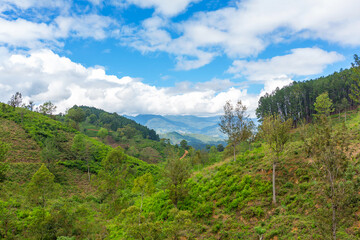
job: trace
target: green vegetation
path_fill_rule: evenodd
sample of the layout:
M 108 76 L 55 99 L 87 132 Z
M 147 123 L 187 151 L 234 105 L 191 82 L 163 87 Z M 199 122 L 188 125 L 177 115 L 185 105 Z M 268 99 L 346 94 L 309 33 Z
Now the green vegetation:
M 323 93 L 327 92 L 329 97 L 332 101 L 337 111 L 347 111 L 351 108 L 356 108 L 359 104 L 360 62 L 358 56 L 354 54 L 354 63 L 352 64 L 352 68 L 343 70 L 336 72 L 331 75 L 325 77 L 321 77 L 317 79 L 300 82 L 294 82 L 288 86 L 276 90 L 270 94 L 266 94 L 260 98 L 258 107 L 256 111 L 256 115 L 260 121 L 267 115 L 274 115 L 278 114 L 285 118 L 285 120 L 292 119 L 296 124 L 305 119 L 309 122 L 316 112 L 314 104 L 317 97 Z M 341 103 L 345 103 L 345 106 Z
M 140 127 L 130 124 L 112 127 L 120 118 L 93 108 L 75 107 L 64 116 L 49 116 L 32 111 L 21 103 L 19 93 L 12 98 L 12 106 L 0 103 L 0 239 L 11 239 L 263 239 L 360 239 L 359 219 L 360 153 L 360 111 L 356 109 L 348 110 L 347 114 L 331 115 L 334 101 L 329 92 L 317 95 L 314 101 L 312 123 L 303 122 L 298 128 L 293 127 L 292 120 L 277 112 L 273 115 L 264 116 L 257 135 L 250 141 L 243 138 L 241 143 L 225 147 L 221 145 L 209 147 L 203 150 L 194 150 L 184 139 L 179 146 L 172 146 L 168 139 L 147 139 L 143 134 Z M 148 157 L 146 162 L 134 156 Z M 234 145 L 236 154 L 233 162 Z

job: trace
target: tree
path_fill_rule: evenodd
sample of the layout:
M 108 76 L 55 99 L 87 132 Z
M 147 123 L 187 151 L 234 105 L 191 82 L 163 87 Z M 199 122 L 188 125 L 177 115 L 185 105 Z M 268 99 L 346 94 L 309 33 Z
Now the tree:
M 86 117 L 85 111 L 80 108 L 76 106 L 72 107 L 74 108 L 69 109 L 67 113 L 67 117 L 71 119 L 76 122 L 77 130 L 78 128 L 79 123 L 84 121 Z
M 209 160 L 211 163 L 215 162 L 217 158 L 218 152 L 217 148 L 215 146 L 211 146 L 211 147 L 209 151 Z
M 351 69 L 353 73 L 351 76 L 352 83 L 351 86 L 351 91 L 349 95 L 352 100 L 356 103 L 360 103 L 360 60 L 357 54 L 355 54 L 354 57 L 354 63 L 352 63 L 352 67 Z
M 347 110 L 349 107 L 349 103 L 347 99 L 345 98 L 344 97 L 341 101 L 341 107 L 342 109 L 345 113 L 345 121 L 346 123 Z
M 112 210 L 112 214 L 116 214 L 118 209 L 119 209 L 117 201 L 119 201 L 119 192 L 125 185 L 125 180 L 127 176 L 127 169 L 125 164 L 127 157 L 124 153 L 123 149 L 120 147 L 111 150 L 107 155 L 105 159 L 103 159 L 101 163 L 102 167 L 98 174 L 97 179 L 98 192 L 102 194 L 102 199 L 105 200 L 107 199 L 112 206 L 113 204 Z
M 48 138 L 45 140 L 44 147 L 40 154 L 42 159 L 44 163 L 46 163 L 48 169 L 50 169 L 50 171 L 53 171 L 55 163 L 59 159 L 60 155 L 60 153 L 56 146 L 56 141 L 52 138 Z
M 92 124 L 94 124 L 97 120 L 97 116 L 95 114 L 91 114 L 88 118 L 88 121 Z
M 90 168 L 91 152 L 90 154 L 91 143 L 86 140 L 84 135 L 80 134 L 76 134 L 73 139 L 73 143 L 71 147 L 72 152 L 73 152 L 78 159 L 82 161 L 86 161 L 87 167 L 88 178 L 89 182 L 91 179 Z
M 57 107 L 50 101 L 48 101 L 43 104 L 39 106 L 39 112 L 45 115 L 51 115 L 55 112 Z
M 105 138 L 108 134 L 108 130 L 105 128 L 100 128 L 99 132 L 98 130 L 97 136 L 101 139 L 104 140 Z
M 152 193 L 155 189 L 153 181 L 153 176 L 149 173 L 147 173 L 139 177 L 134 180 L 134 185 L 132 191 L 132 192 L 137 193 L 139 193 L 141 197 L 141 202 L 139 214 L 139 224 L 141 224 L 141 216 L 143 204 L 143 197 Z
M 183 139 L 182 141 L 181 139 L 180 146 L 180 147 L 184 149 L 184 150 L 188 150 L 189 146 L 188 147 L 188 142 L 187 141 Z
M 174 208 L 170 210 L 169 214 L 169 218 L 164 225 L 165 225 L 164 230 L 166 234 L 166 236 L 171 237 L 171 239 L 188 239 L 189 231 L 191 231 L 194 223 L 191 220 L 191 213 L 188 211 L 179 210 L 175 208 Z
M 217 147 L 217 151 L 219 152 L 223 152 L 225 148 L 224 147 L 222 144 L 218 144 Z
M 242 103 L 239 99 L 235 107 L 228 100 L 224 106 L 224 115 L 220 119 L 220 131 L 227 135 L 229 144 L 233 145 L 234 161 L 236 161 L 236 147 L 239 143 L 247 140 L 251 136 L 254 125 L 246 111 L 247 110 L 246 106 L 242 105 Z
M 28 105 L 26 107 L 28 110 L 33 111 L 34 107 L 35 106 L 34 101 L 30 100 Z
M 164 170 L 164 174 L 168 181 L 168 188 L 170 192 L 170 198 L 175 206 L 176 207 L 178 207 L 178 202 L 184 198 L 186 196 L 187 192 L 186 187 L 185 189 L 185 184 L 187 180 L 190 176 L 189 166 L 188 162 L 184 159 L 180 160 L 174 153 L 172 157 L 171 155 L 168 160 Z
M 38 171 L 34 174 L 29 184 L 27 189 L 28 191 L 28 197 L 33 201 L 39 204 L 44 208 L 48 199 L 55 195 L 57 188 L 57 187 L 54 181 L 54 175 L 49 171 L 45 165 L 46 164 L 42 164 Z
M 120 134 L 120 135 L 124 136 L 128 139 L 132 139 L 135 135 L 139 134 L 139 133 L 135 128 L 130 125 L 126 125 L 124 128 L 120 128 L 117 130 Z
M 337 238 L 337 230 L 342 219 L 347 219 L 349 215 L 344 213 L 351 211 L 351 207 L 353 200 L 351 200 L 356 194 L 357 190 L 354 187 L 352 177 L 353 173 L 349 173 L 350 165 L 349 157 L 347 155 L 347 150 L 349 143 L 345 123 L 342 129 L 336 130 L 332 127 L 331 119 L 323 115 L 319 117 L 311 142 L 311 153 L 315 160 L 314 165 L 317 170 L 317 176 L 321 178 L 325 183 L 321 185 L 323 192 L 322 196 L 325 198 L 323 206 L 325 210 L 330 204 L 330 208 L 321 219 L 320 224 L 327 223 L 330 219 L 329 230 L 325 228 L 325 232 L 330 234 L 334 240 Z
M 141 216 L 141 223 L 140 225 L 137 217 L 140 210 L 137 206 L 132 206 L 128 208 L 123 210 L 116 218 L 114 229 L 111 229 L 111 234 L 109 237 L 112 239 L 143 239 L 141 240 L 150 239 L 164 239 L 161 235 L 163 231 L 161 228 L 160 222 L 155 220 L 155 215 L 153 212 L 149 213 L 146 217 Z
M 16 107 L 20 107 L 22 103 L 22 94 L 20 92 L 16 92 L 15 95 L 13 95 L 8 103 L 8 104 L 14 108 Z
M 272 185 L 273 183 L 273 203 L 276 204 L 276 187 L 275 183 L 276 173 L 276 166 L 279 161 L 280 154 L 283 152 L 285 145 L 289 138 L 289 132 L 292 126 L 292 120 L 283 121 L 279 115 L 271 115 L 264 118 L 261 126 L 260 127 L 261 134 L 265 141 L 269 144 L 270 148 L 275 155 L 275 157 L 273 160 Z
M 326 92 L 324 93 L 323 93 L 316 98 L 316 102 L 314 104 L 315 111 L 317 112 L 316 116 L 318 116 L 322 115 L 329 116 L 331 112 L 333 112 L 334 111 L 333 104 L 332 100 L 329 97 L 328 93 Z

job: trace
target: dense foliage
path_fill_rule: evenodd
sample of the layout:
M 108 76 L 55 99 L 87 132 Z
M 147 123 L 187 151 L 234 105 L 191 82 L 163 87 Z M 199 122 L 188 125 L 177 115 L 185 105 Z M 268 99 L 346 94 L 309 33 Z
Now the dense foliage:
M 286 120 L 291 119 L 296 123 L 304 119 L 309 121 L 315 112 L 314 104 L 317 97 L 326 91 L 333 102 L 337 112 L 341 112 L 349 109 L 358 106 L 359 102 L 355 96 L 354 90 L 359 89 L 360 67 L 360 63 L 355 54 L 355 62 L 351 69 L 342 70 L 325 77 L 321 77 L 317 79 L 298 82 L 294 82 L 291 84 L 280 89 L 278 88 L 272 93 L 267 93 L 260 98 L 256 112 L 258 118 L 261 120 L 267 115 L 271 115 L 278 114 Z
M 109 113 L 103 110 L 92 107 L 80 106 L 80 107 L 85 113 L 85 117 L 89 118 L 89 122 L 97 126 L 108 128 L 109 130 L 116 131 L 120 128 L 124 128 L 126 126 L 132 127 L 138 131 L 142 134 L 143 138 L 159 141 L 160 139 L 154 130 L 150 129 L 145 126 L 139 124 L 134 121 L 127 118 L 119 115 L 116 113 Z M 76 108 L 78 106 L 74 106 L 74 107 L 68 111 L 71 113 L 73 108 Z
M 95 126 L 98 117 L 93 112 L 85 118 L 82 111 L 70 111 L 69 117 L 60 117 L 61 121 L 56 121 L 53 116 L 37 113 L 18 105 L 14 98 L 14 106 L 0 104 L 0 239 L 55 239 L 59 240 L 90 239 L 289 239 L 360 239 L 359 220 L 360 156 L 359 152 L 360 136 L 360 111 L 353 109 L 346 115 L 329 115 L 333 106 L 331 91 L 315 96 L 315 104 L 311 107 L 316 115 L 309 115 L 315 120 L 308 124 L 303 123 L 299 128 L 290 129 L 292 120 L 285 120 L 281 114 L 266 116 L 260 128 L 260 134 L 251 141 L 245 141 L 237 145 L 234 162 L 232 146 L 209 147 L 205 150 L 195 150 L 184 141 L 178 146 L 172 146 L 166 138 L 156 142 L 139 136 L 139 131 L 128 124 L 114 131 L 104 122 L 98 122 L 97 129 L 105 128 L 98 136 L 88 136 L 84 126 Z M 164 156 L 162 161 L 145 162 L 127 153 L 132 151 L 133 155 L 154 154 L 153 149 L 157 149 Z M 272 200 L 272 192 L 276 187 L 276 205 Z M 276 179 L 271 175 L 276 163 Z M 112 141 L 117 132 L 120 141 Z M 129 144 L 127 149 L 120 146 L 125 143 Z

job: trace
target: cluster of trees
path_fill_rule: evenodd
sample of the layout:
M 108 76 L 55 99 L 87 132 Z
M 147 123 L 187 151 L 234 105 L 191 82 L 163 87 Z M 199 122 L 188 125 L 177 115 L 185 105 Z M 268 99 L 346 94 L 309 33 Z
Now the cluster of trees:
M 246 112 L 247 109 L 245 105 L 242 104 L 241 100 L 239 100 L 234 107 L 229 100 L 224 106 L 224 114 L 225 115 L 221 116 L 219 125 L 220 127 L 220 131 L 228 136 L 228 145 L 233 147 L 233 151 L 234 161 L 236 161 L 236 147 L 239 143 L 247 141 L 251 139 L 254 134 L 254 123 Z
M 316 97 L 314 104 L 313 125 L 304 125 L 301 133 L 304 146 L 315 161 L 311 167 L 315 168 L 316 176 L 324 183 L 319 190 L 321 204 L 323 207 L 317 216 L 318 218 L 317 223 L 322 230 L 324 235 L 336 240 L 339 227 L 356 209 L 353 205 L 359 200 L 356 196 L 356 187 L 358 183 L 354 177 L 355 171 L 355 163 L 351 161 L 351 151 L 349 155 L 349 145 L 350 137 L 344 123 L 340 129 L 335 129 L 329 114 L 334 111 L 334 106 L 333 102 L 330 98 L 328 92 L 325 92 Z M 293 125 L 292 118 L 287 118 L 275 111 L 274 115 L 269 114 L 262 117 L 262 123 L 259 127 L 259 136 L 269 145 L 273 168 L 272 173 L 273 204 L 276 205 L 276 165 L 280 162 L 280 158 L 290 137 L 290 131 Z M 224 108 L 224 115 L 221 119 L 220 126 L 223 132 L 227 134 L 229 139 L 228 142 L 234 146 L 234 161 L 235 159 L 235 143 L 240 140 L 245 141 L 249 135 L 246 134 L 251 128 L 245 114 L 246 107 L 239 101 L 235 108 L 228 102 L 226 104 Z M 350 94 L 355 102 L 360 99 L 355 91 Z M 357 55 L 354 59 L 358 60 Z
M 280 89 L 278 88 L 270 94 L 267 93 L 260 98 L 256 112 L 257 117 L 261 121 L 265 116 L 270 115 L 278 114 L 286 120 L 291 118 L 296 124 L 305 118 L 308 122 L 316 111 L 314 106 L 317 96 L 325 92 L 327 92 L 334 105 L 335 111 L 340 112 L 345 111 L 352 107 L 358 106 L 360 97 L 359 89 L 360 69 L 360 62 L 358 56 L 354 54 L 354 59 L 355 61 L 350 69 L 342 70 L 331 75 L 313 80 L 310 80 L 302 82 L 294 82 L 291 84 Z
M 31 111 L 35 111 L 41 113 L 45 115 L 51 115 L 55 112 L 57 107 L 50 101 L 48 101 L 38 106 L 34 109 L 35 105 L 33 101 L 30 100 L 28 104 L 25 104 L 23 101 L 22 95 L 20 92 L 16 92 L 15 94 L 11 96 L 10 100 L 7 103 L 15 109 L 15 107 L 19 107 L 28 109 Z
M 134 121 L 119 115 L 116 113 L 108 113 L 103 110 L 92 107 L 79 106 L 74 106 L 73 108 L 69 109 L 68 113 L 72 111 L 72 109 L 77 109 L 79 108 L 83 110 L 85 114 L 85 118 L 88 118 L 89 122 L 94 125 L 106 128 L 112 131 L 118 131 L 118 129 L 125 129 L 123 134 L 131 138 L 137 131 L 141 134 L 143 138 L 158 141 L 160 140 L 159 136 L 157 135 L 155 131 L 139 124 Z

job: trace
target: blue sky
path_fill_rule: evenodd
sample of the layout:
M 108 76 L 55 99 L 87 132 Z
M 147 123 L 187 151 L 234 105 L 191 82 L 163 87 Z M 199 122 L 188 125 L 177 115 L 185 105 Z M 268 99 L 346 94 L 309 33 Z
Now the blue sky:
M 326 75 L 343 68 L 348 68 L 353 60 L 353 54 L 359 53 L 360 45 L 360 0 L 306 0 L 302 1 L 268 0 L 223 1 L 217 0 L 85 0 L 81 1 L 59 0 L 1 0 L 0 5 L 0 101 L 7 102 L 15 92 L 20 91 L 26 101 L 33 100 L 37 105 L 49 100 L 56 104 L 60 113 L 75 104 L 93 106 L 112 112 L 129 115 L 144 114 L 173 114 L 207 116 L 221 114 L 224 103 L 228 100 L 234 101 L 241 99 L 252 115 L 262 94 L 291 83 Z

